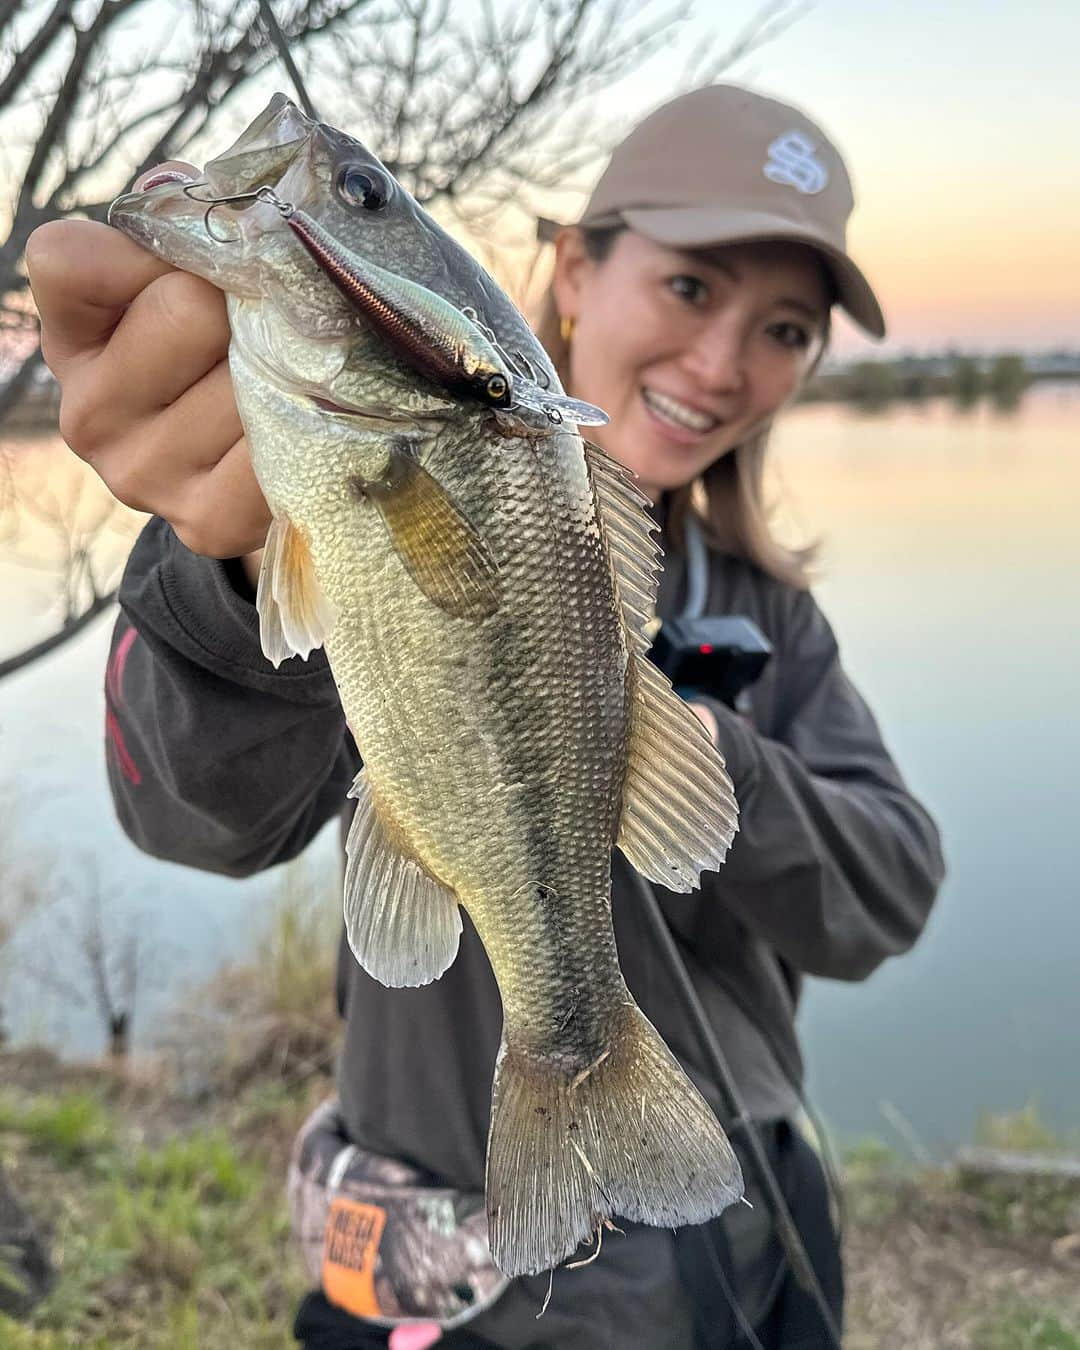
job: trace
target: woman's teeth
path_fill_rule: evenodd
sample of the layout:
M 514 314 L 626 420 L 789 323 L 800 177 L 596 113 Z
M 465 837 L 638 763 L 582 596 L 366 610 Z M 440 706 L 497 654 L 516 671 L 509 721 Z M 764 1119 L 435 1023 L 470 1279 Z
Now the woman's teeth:
M 643 387 L 642 394 L 645 403 L 659 416 L 677 426 L 699 432 L 709 432 L 719 424 L 718 419 L 707 416 L 664 394 Z

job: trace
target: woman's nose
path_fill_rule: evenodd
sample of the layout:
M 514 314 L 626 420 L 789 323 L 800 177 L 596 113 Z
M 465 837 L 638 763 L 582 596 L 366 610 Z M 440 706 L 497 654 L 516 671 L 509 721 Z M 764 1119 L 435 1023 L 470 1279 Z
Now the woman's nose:
M 684 355 L 684 366 L 706 391 L 730 393 L 740 389 L 745 379 L 745 355 L 742 334 L 728 316 L 717 316 L 702 329 Z

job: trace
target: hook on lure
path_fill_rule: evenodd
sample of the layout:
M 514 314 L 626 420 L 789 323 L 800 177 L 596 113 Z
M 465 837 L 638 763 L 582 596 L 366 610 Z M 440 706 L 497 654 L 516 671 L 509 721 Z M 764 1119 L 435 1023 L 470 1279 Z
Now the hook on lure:
M 191 190 L 205 184 L 197 182 L 182 185 L 182 191 L 191 200 L 208 206 L 203 218 L 204 228 L 209 236 L 216 242 L 223 244 L 230 244 L 238 241 L 216 234 L 210 224 L 212 212 L 219 207 L 243 201 L 260 201 L 275 207 L 286 221 L 294 213 L 295 207 L 277 196 L 272 187 L 265 184 L 247 192 L 217 197 L 201 197 Z

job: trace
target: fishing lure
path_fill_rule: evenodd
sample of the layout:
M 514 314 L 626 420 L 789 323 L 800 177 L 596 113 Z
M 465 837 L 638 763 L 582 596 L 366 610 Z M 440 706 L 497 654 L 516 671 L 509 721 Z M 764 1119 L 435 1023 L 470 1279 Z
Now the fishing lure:
M 268 185 L 231 197 L 204 198 L 190 190 L 200 184 L 186 184 L 182 190 L 193 200 L 208 204 L 204 224 L 211 237 L 221 243 L 232 242 L 215 233 L 209 221 L 214 208 L 244 200 L 258 200 L 275 208 L 319 267 L 357 312 L 369 320 L 404 360 L 427 378 L 458 396 L 479 401 L 496 409 L 508 411 L 524 408 L 539 412 L 557 425 L 569 420 L 581 425 L 604 425 L 608 416 L 593 405 L 542 388 L 530 363 L 522 356 L 518 359 L 530 374 L 515 373 L 474 309 L 460 310 L 434 292 L 358 256 L 305 211 L 279 197 Z

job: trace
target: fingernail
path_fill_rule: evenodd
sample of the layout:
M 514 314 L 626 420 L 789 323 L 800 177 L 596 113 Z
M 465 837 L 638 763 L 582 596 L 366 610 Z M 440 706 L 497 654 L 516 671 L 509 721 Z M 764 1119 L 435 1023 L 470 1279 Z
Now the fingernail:
M 163 170 L 156 173 L 151 173 L 139 180 L 134 184 L 133 190 L 141 192 L 162 184 L 175 182 L 186 183 L 194 181 L 190 176 L 178 170 Z
M 389 1350 L 426 1350 L 440 1340 L 442 1336 L 441 1328 L 436 1323 L 412 1323 L 397 1327 L 390 1333 L 388 1344 Z

